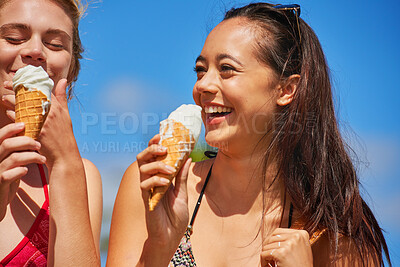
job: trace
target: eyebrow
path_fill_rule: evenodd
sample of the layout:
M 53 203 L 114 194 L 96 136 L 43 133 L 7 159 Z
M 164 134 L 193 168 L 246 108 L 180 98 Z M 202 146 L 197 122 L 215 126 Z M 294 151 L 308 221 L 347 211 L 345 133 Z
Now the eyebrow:
M 223 54 L 219 54 L 216 56 L 216 60 L 219 61 L 223 60 L 223 59 L 227 58 L 232 60 L 241 66 L 243 66 L 243 65 L 239 60 L 232 56 L 228 54 L 224 53 Z M 195 63 L 196 63 L 200 61 L 207 62 L 207 60 L 201 55 L 199 55 L 196 59 Z
M 223 59 L 227 58 L 232 60 L 241 66 L 243 66 L 243 65 L 239 60 L 232 56 L 228 54 L 222 53 L 224 54 L 221 54 L 217 55 L 216 59 L 218 60 L 216 61 L 221 61 Z
M 50 29 L 46 31 L 46 35 L 47 34 L 62 35 L 68 38 L 68 40 L 72 40 L 71 36 L 69 34 L 62 30 L 58 29 Z
M 10 29 L 17 29 L 26 30 L 30 30 L 30 27 L 28 25 L 19 23 L 8 23 L 10 24 L 5 24 L 0 27 L 0 33 L 2 34 L 6 31 Z
M 0 27 L 0 33 L 2 34 L 6 31 L 10 29 L 30 30 L 31 30 L 31 27 L 25 24 L 17 23 L 7 23 L 9 24 L 5 24 Z M 62 35 L 68 38 L 68 40 L 72 40 L 71 36 L 69 34 L 62 30 L 58 29 L 48 29 L 46 32 L 46 34 Z

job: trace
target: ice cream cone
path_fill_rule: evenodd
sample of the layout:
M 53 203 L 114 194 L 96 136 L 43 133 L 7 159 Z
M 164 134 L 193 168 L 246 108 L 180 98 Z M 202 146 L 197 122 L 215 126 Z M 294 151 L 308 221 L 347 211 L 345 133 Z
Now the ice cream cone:
M 180 170 L 188 158 L 195 145 L 195 140 L 193 134 L 181 123 L 171 119 L 167 119 L 160 123 L 160 133 L 161 137 L 160 144 L 167 148 L 167 154 L 159 159 L 164 162 L 164 163 L 176 169 L 175 173 L 169 175 L 165 174 L 157 174 L 170 180 L 169 184 L 165 186 L 153 188 L 149 199 L 149 210 L 152 211 L 164 195 L 170 185 L 172 181 Z
M 41 129 L 47 116 L 49 109 L 49 101 L 46 95 L 41 92 L 42 91 L 28 89 L 23 86 L 19 86 L 16 90 L 15 121 L 18 122 L 24 122 L 25 126 L 25 130 L 18 135 L 28 136 L 33 138 L 33 139 L 37 140 Z
M 54 83 L 49 77 L 42 67 L 37 67 L 30 65 L 28 65 L 17 70 L 13 78 L 13 89 L 15 93 L 16 102 L 15 109 L 15 122 L 24 122 L 25 128 L 23 132 L 19 133 L 19 135 L 23 135 L 31 137 L 37 141 L 38 136 L 46 118 L 50 108 L 51 98 L 51 93 Z

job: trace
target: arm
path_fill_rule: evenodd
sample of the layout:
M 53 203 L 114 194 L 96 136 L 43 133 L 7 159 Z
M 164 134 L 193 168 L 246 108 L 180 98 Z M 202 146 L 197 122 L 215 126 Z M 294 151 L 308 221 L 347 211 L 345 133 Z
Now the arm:
M 156 156 L 165 154 L 167 150 L 160 150 L 158 144 L 159 135 L 150 140 L 148 148 L 137 156 L 138 161 L 132 164 L 127 170 L 121 182 L 114 208 L 111 227 L 107 266 L 167 266 L 174 253 L 187 226 L 188 220 L 187 195 L 186 184 L 190 161 L 188 160 L 176 178 L 175 184 L 170 187 L 154 211 L 149 212 L 148 201 L 150 189 L 156 186 L 166 185 L 156 174 L 160 172 L 168 173 L 164 163 L 155 160 Z
M 145 209 L 141 194 L 139 172 L 137 162 L 134 162 L 126 171 L 122 178 L 116 199 L 113 211 L 110 233 L 107 261 L 107 266 L 135 266 L 140 256 L 143 245 L 147 238 L 147 234 L 145 218 Z
M 48 266 L 100 266 L 100 259 L 98 251 L 99 226 L 101 218 L 101 182 L 99 173 L 93 165 L 87 161 L 82 161 L 72 130 L 72 125 L 69 115 L 65 92 L 66 86 L 66 80 L 62 79 L 57 85 L 52 100 L 52 106 L 41 132 L 39 141 L 42 145 L 40 152 L 47 157 L 47 166 L 49 170 L 50 222 Z

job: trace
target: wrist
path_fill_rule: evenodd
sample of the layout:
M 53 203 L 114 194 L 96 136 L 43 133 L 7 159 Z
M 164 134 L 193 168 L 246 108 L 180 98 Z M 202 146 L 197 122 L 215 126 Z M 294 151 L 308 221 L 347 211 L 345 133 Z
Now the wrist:
M 173 246 L 169 243 L 161 242 L 157 240 L 147 239 L 144 244 L 141 256 L 137 265 L 135 266 L 144 266 L 148 267 L 157 266 L 168 266 L 169 263 L 177 248 Z

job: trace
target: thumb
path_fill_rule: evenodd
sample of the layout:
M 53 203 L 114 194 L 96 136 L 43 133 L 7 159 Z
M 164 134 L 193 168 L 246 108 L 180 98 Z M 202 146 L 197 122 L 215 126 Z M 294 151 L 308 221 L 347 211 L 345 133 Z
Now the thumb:
M 190 157 L 186 162 L 183 167 L 178 174 L 176 178 L 175 186 L 174 191 L 175 189 L 175 193 L 178 197 L 181 196 L 186 199 L 187 199 L 187 182 L 189 170 L 192 160 Z
M 55 88 L 54 89 L 54 95 L 61 104 L 63 104 L 67 105 L 67 101 L 66 90 L 68 84 L 66 79 L 62 78 L 64 79 L 59 80 Z

